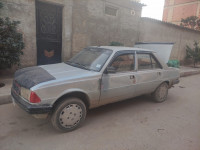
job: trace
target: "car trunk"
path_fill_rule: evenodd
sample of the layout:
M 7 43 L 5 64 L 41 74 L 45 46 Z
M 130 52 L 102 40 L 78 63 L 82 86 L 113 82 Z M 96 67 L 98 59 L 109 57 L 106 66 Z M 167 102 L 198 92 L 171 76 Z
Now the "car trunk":
M 137 48 L 152 50 L 152 51 L 156 52 L 156 53 L 159 58 L 160 59 L 165 63 L 167 64 L 169 60 L 171 53 L 174 43 L 136 43 L 134 47 Z

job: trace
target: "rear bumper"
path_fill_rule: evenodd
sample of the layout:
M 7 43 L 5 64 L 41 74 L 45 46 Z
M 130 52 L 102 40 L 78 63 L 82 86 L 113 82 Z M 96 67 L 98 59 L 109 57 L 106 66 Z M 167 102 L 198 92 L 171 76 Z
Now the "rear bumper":
M 174 84 L 177 84 L 181 81 L 179 79 L 175 79 L 171 81 L 169 85 L 169 88 L 173 87 Z
M 11 94 L 13 101 L 17 104 L 24 110 L 30 114 L 43 114 L 48 113 L 52 110 L 52 106 L 46 105 L 34 105 L 29 103 L 24 100 L 12 90 L 11 89 Z

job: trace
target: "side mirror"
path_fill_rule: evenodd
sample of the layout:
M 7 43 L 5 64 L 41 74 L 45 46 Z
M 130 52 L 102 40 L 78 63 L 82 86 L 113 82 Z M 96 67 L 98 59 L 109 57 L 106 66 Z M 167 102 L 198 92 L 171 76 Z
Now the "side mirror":
M 116 73 L 116 69 L 113 67 L 111 66 L 106 68 L 106 72 L 107 74 L 110 73 Z

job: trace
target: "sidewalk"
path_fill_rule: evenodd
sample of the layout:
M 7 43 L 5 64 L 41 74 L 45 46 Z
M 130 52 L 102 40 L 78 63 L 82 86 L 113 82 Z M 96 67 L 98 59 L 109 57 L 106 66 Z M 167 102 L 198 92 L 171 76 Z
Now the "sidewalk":
M 4 87 L 0 88 L 0 105 L 3 104 L 9 103 L 12 102 L 11 99 L 10 91 L 12 84 L 12 80 L 14 79 L 10 78 L 2 78 L 4 79 L 0 79 L 0 82 L 2 82 L 6 85 Z
M 183 77 L 190 76 L 191 75 L 200 74 L 200 68 L 194 68 L 190 67 L 180 66 L 179 70 L 180 68 L 180 76 Z
M 3 79 L 0 79 L 2 83 L 2 80 L 4 84 L 5 82 L 5 86 L 1 88 L 0 89 L 0 105 L 10 103 L 12 102 L 11 98 L 10 91 L 12 85 L 12 81 L 13 79 L 11 77 L 7 78 L 4 77 Z M 181 66 L 180 69 L 180 76 L 183 77 L 189 76 L 197 74 L 200 74 L 200 68 L 194 68 Z

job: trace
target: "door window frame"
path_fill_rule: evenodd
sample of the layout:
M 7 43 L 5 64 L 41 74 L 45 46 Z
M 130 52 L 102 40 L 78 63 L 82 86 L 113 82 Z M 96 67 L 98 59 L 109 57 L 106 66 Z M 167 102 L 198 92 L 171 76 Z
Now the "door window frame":
M 137 51 L 135 56 L 136 58 L 137 65 L 136 68 L 137 71 L 143 71 L 154 70 L 163 69 L 163 67 L 156 57 L 154 56 L 152 52 L 141 52 Z M 144 69 L 138 69 L 139 64 L 138 61 L 138 54 L 149 54 L 150 55 L 151 63 L 151 68 L 152 66 L 152 57 L 154 59 L 159 66 L 159 68 Z
M 116 58 L 122 55 L 133 55 L 134 57 L 134 69 L 130 71 L 126 71 L 113 73 L 114 74 L 125 73 L 130 72 L 128 73 L 132 72 L 136 72 L 137 71 L 136 68 L 137 67 L 136 64 L 137 63 L 136 58 L 137 60 L 136 55 L 136 51 L 130 50 L 122 50 L 117 52 L 116 52 L 112 58 L 111 59 L 104 71 L 104 74 L 108 74 L 110 73 L 106 73 L 106 71 L 107 67 L 108 67 L 114 62 Z

